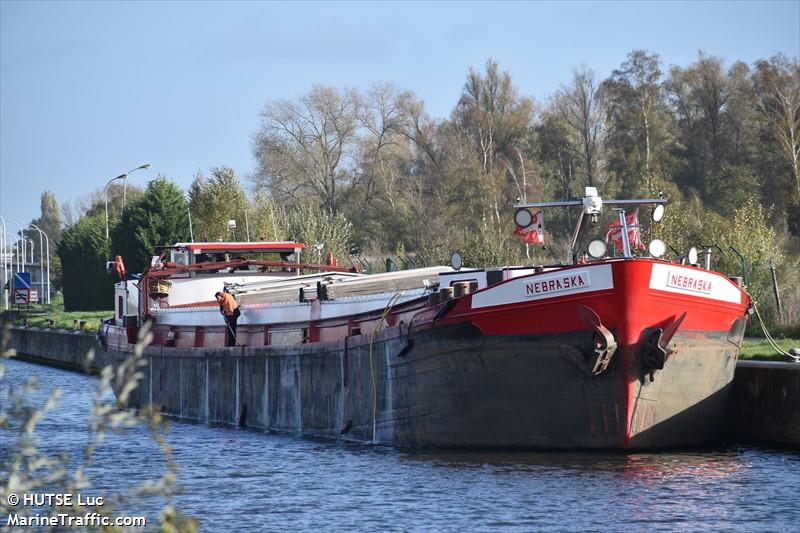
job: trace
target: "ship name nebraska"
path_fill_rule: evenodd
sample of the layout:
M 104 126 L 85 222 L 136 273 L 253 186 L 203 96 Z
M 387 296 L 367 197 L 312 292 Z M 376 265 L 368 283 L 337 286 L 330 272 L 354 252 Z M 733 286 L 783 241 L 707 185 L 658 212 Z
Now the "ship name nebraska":
M 533 295 L 545 293 L 549 293 L 563 291 L 583 287 L 590 286 L 587 272 L 582 272 L 578 274 L 547 280 L 533 282 L 525 285 L 527 295 Z
M 696 278 L 691 276 L 681 275 L 674 273 L 670 273 L 670 276 L 668 285 L 672 287 L 685 289 L 710 294 L 711 292 L 711 282 L 706 280 Z

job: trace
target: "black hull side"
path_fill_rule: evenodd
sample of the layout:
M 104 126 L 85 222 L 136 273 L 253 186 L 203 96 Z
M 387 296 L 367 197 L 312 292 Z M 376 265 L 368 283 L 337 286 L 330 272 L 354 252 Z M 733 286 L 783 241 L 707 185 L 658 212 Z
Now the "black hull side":
M 382 414 L 387 437 L 391 434 L 398 445 L 432 447 L 573 448 L 642 449 L 689 446 L 722 440 L 739 346 L 727 340 L 727 333 L 711 334 L 683 333 L 673 338 L 674 350 L 661 370 L 654 372 L 652 381 L 641 363 L 641 344 L 619 350 L 605 372 L 592 376 L 583 356 L 593 351 L 592 337 L 588 332 L 556 335 L 483 337 L 468 326 L 459 326 L 447 332 L 438 331 L 415 338 L 414 347 L 403 360 L 398 359 L 390 370 L 389 380 L 392 384 L 393 411 Z M 397 416 L 408 411 L 412 416 Z
M 257 428 L 408 447 L 487 448 L 587 448 L 617 449 L 675 447 L 711 442 L 721 438 L 738 348 L 723 335 L 678 334 L 673 340 L 678 348 L 651 382 L 641 366 L 638 346 L 619 350 L 603 375 L 591 376 L 581 355 L 593 350 L 590 332 L 535 336 L 483 336 L 474 326 L 463 324 L 409 335 L 405 326 L 386 329 L 372 341 L 367 335 L 348 338 L 346 342 L 279 348 L 176 349 L 150 347 L 144 351 L 149 364 L 132 401 L 133 405 L 157 404 L 170 416 L 210 423 L 238 424 Z M 116 359 L 128 355 L 117 351 Z

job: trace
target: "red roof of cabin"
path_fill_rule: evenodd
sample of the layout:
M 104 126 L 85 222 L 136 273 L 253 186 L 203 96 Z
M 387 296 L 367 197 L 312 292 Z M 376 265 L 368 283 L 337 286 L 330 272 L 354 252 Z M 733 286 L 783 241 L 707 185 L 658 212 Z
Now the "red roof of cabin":
M 177 243 L 173 248 L 185 248 L 189 250 L 235 251 L 261 251 L 282 252 L 280 251 L 293 252 L 296 248 L 304 249 L 306 244 L 288 241 L 286 242 L 206 242 L 184 243 Z

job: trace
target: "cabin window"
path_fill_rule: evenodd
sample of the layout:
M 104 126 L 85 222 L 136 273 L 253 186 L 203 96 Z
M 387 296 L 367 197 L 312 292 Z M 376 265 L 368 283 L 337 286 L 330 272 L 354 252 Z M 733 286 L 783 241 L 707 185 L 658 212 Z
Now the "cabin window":
M 123 317 L 123 298 L 120 294 L 120 296 L 118 296 L 117 308 L 118 306 L 118 318 L 122 319 Z
M 189 257 L 189 250 L 171 250 L 171 258 L 172 262 L 174 262 L 178 265 L 186 265 L 190 264 Z

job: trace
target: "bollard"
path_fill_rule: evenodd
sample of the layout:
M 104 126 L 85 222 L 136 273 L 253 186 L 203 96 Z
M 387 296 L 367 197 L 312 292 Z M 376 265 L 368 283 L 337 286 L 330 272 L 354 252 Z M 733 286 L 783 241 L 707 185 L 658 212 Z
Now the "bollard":
M 428 306 L 435 306 L 439 304 L 441 300 L 440 301 L 440 296 L 439 292 L 433 292 L 428 295 Z
M 469 293 L 469 282 L 463 281 L 453 283 L 453 298 L 459 298 Z

